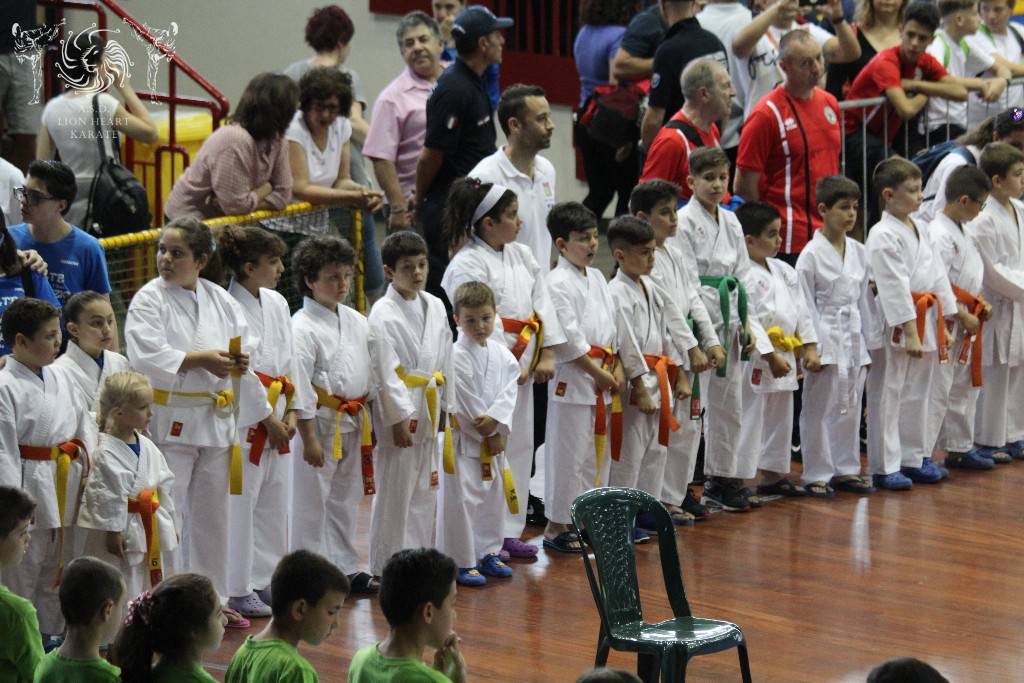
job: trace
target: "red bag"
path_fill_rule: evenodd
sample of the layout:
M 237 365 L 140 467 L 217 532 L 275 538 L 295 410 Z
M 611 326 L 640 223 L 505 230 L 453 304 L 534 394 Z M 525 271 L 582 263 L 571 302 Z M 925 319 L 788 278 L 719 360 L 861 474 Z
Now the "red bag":
M 584 127 L 592 139 L 614 148 L 636 142 L 639 137 L 640 119 L 644 101 L 649 92 L 650 86 L 649 80 L 615 85 L 609 84 L 596 87 L 593 94 L 588 100 L 579 118 L 580 125 Z

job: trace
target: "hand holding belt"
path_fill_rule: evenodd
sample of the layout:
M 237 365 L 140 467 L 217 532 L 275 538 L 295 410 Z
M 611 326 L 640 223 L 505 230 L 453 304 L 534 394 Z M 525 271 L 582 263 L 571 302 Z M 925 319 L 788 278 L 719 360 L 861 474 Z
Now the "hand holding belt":
M 601 487 L 600 479 L 603 463 L 608 429 L 607 408 L 604 398 L 603 391 L 595 387 L 595 412 L 594 437 L 597 476 L 594 486 Z M 623 424 L 621 394 L 612 392 L 611 439 L 611 456 L 613 460 L 618 461 L 621 455 Z M 611 348 L 591 345 L 588 356 L 601 363 L 601 368 L 611 372 L 616 362 L 615 355 Z
M 766 333 L 773 346 L 777 351 L 786 352 L 795 352 L 801 348 L 803 344 L 799 335 L 786 335 L 780 326 L 775 325 L 767 329 Z
M 708 276 L 701 275 L 700 280 L 700 285 L 717 288 L 718 292 L 723 323 L 722 345 L 725 356 L 725 360 L 722 366 L 717 369 L 716 373 L 718 377 L 726 377 L 729 354 L 731 307 L 731 292 L 735 290 L 738 294 L 737 304 L 739 317 L 742 330 L 740 334 L 741 346 L 749 345 L 749 338 L 746 331 L 748 318 L 747 303 L 747 296 L 744 285 L 738 278 L 732 275 Z M 744 351 L 741 356 L 745 361 L 747 357 Z
M 60 525 L 58 531 L 58 561 L 57 572 L 54 585 L 59 585 L 63 567 L 64 530 L 66 517 L 67 489 L 71 463 L 83 455 L 83 473 L 80 481 L 84 485 L 87 462 L 87 453 L 84 443 L 78 439 L 73 439 L 51 447 L 39 446 L 19 445 L 19 453 L 22 460 L 45 461 L 56 461 L 55 493 L 57 497 L 58 515 Z
M 965 337 L 964 345 L 959 358 L 960 364 L 966 364 L 968 355 L 970 353 L 972 386 L 979 387 L 983 385 L 982 358 L 982 337 L 984 321 L 980 317 L 985 308 L 985 304 L 976 296 L 952 284 L 952 289 L 957 301 L 965 306 L 972 315 L 978 318 L 979 325 L 976 333 L 973 338 L 969 335 Z
M 910 292 L 916 307 L 916 325 L 919 338 L 923 344 L 925 332 L 925 325 L 928 308 L 933 306 L 937 308 L 937 336 L 936 340 L 940 364 L 948 362 L 948 351 L 945 325 L 942 306 L 936 295 L 930 292 Z
M 528 346 L 532 335 L 536 334 L 536 342 L 533 355 L 529 367 L 531 371 L 535 368 L 538 362 L 543 341 L 543 322 L 534 312 L 528 320 L 519 320 L 501 317 L 504 332 L 512 334 L 518 334 L 518 337 L 510 349 L 518 362 Z
M 650 369 L 655 371 L 658 379 L 660 399 L 660 414 L 658 443 L 663 446 L 668 446 L 669 431 L 678 431 L 680 426 L 673 414 L 671 404 L 671 389 L 675 384 L 679 368 L 668 357 L 661 355 L 644 354 L 644 358 Z
M 267 390 L 267 399 L 272 409 L 272 414 L 281 395 L 285 395 L 286 401 L 284 412 L 288 412 L 294 396 L 294 387 L 285 375 L 275 377 L 256 371 L 255 373 L 261 383 Z M 268 434 L 265 426 L 262 422 L 250 429 L 247 439 L 250 444 L 249 459 L 253 465 L 259 466 Z M 286 454 L 290 451 L 287 445 L 278 454 Z
M 155 587 L 162 579 L 162 569 L 158 520 L 155 512 L 160 508 L 160 504 L 157 489 L 147 488 L 140 491 L 138 497 L 128 499 L 128 514 L 139 514 L 144 528 L 146 541 L 146 564 L 149 569 L 151 587 Z
M 332 456 L 334 460 L 339 461 L 343 459 L 341 419 L 343 413 L 354 417 L 362 411 L 362 423 L 360 429 L 360 448 L 363 480 L 364 486 L 364 495 L 374 495 L 375 489 L 373 462 L 373 436 L 368 407 L 367 408 L 368 393 L 357 399 L 346 399 L 328 392 L 324 389 L 316 385 L 312 385 L 316 394 L 318 402 L 318 408 L 322 406 L 334 411 L 334 433 L 332 443 Z
M 423 389 L 434 434 L 439 432 L 438 422 L 439 416 L 438 407 L 438 388 L 445 385 L 445 376 L 439 371 L 435 371 L 429 375 L 412 374 L 406 371 L 403 367 L 399 366 L 396 370 L 397 375 L 409 389 Z M 443 471 L 447 474 L 454 474 L 455 470 L 454 449 L 453 451 L 451 428 L 446 418 L 443 427 L 444 436 L 442 454 Z

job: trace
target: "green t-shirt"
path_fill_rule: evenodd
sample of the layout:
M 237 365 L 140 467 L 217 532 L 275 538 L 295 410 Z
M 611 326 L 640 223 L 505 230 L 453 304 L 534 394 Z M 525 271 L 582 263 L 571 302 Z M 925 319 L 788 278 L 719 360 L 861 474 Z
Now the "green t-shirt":
M 0 584 L 0 634 L 4 634 L 0 641 L 0 683 L 28 683 L 32 681 L 35 669 L 44 655 L 36 611 L 30 602 L 12 593 L 4 586 Z
M 317 673 L 296 648 L 284 641 L 278 639 L 259 641 L 250 636 L 236 652 L 232 658 L 225 676 L 225 683 L 317 683 L 318 679 Z
M 76 683 L 118 683 L 120 679 L 120 669 L 101 658 L 85 660 L 68 658 L 61 655 L 55 650 L 43 657 L 35 672 L 34 683 L 64 683 L 72 681 Z
M 153 672 L 153 683 L 217 683 L 217 681 L 200 666 L 186 667 L 158 663 Z
M 418 659 L 390 658 L 381 655 L 376 644 L 360 649 L 353 658 L 348 672 L 348 683 L 450 683 L 450 679 L 442 673 L 431 668 Z

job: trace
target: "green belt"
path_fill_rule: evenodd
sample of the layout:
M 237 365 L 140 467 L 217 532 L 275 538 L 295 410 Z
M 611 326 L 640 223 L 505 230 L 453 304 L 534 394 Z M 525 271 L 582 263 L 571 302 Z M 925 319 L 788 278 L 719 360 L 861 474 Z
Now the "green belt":
M 731 292 L 738 289 L 738 312 L 742 328 L 741 337 L 741 343 L 744 347 L 750 342 L 746 332 L 747 324 L 747 300 L 745 288 L 737 277 L 730 275 L 721 276 L 700 276 L 700 285 L 717 288 L 720 302 L 720 308 L 723 319 L 723 337 L 721 341 L 726 360 L 716 371 L 717 376 L 726 377 L 729 354 L 729 341 L 731 337 L 729 327 L 731 319 L 730 310 Z M 742 359 L 747 360 L 747 355 L 744 351 L 741 355 Z
M 700 420 L 700 415 L 699 404 L 701 396 L 700 377 L 698 373 L 692 371 L 691 394 L 691 411 L 690 420 Z M 698 332 L 695 327 L 695 322 L 693 318 L 687 318 L 687 322 L 695 337 L 700 341 Z M 697 407 L 695 410 L 692 403 L 696 401 Z

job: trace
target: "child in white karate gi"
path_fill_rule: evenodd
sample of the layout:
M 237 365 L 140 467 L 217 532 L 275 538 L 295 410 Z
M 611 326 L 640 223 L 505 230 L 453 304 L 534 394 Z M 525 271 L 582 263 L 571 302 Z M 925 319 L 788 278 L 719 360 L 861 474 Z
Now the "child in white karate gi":
M 864 245 L 847 236 L 856 224 L 861 190 L 853 181 L 840 175 L 819 179 L 816 189 L 816 203 L 824 224 L 802 251 L 796 264 L 805 303 L 816 328 L 821 372 L 805 374 L 800 422 L 803 463 L 801 482 L 809 497 L 833 498 L 836 490 L 865 494 L 875 492 L 869 478 L 861 476 L 859 431 L 864 383 L 870 361 L 867 346 L 865 327 L 873 322 L 873 296 L 870 289 L 868 256 Z
M 529 247 L 515 241 L 522 223 L 518 217 L 518 201 L 514 192 L 503 186 L 463 177 L 453 183 L 445 210 L 444 229 L 453 257 L 442 278 L 442 285 L 450 300 L 461 283 L 480 280 L 494 291 L 501 327 L 496 326 L 495 339 L 506 343 L 521 365 L 520 387 L 514 422 L 506 449 L 506 455 L 519 497 L 526 502 L 534 449 L 533 408 L 533 383 L 544 383 L 552 378 L 555 366 L 553 347 L 564 342 L 565 337 L 550 299 L 544 273 Z M 526 504 L 518 506 L 518 513 L 506 513 L 504 552 L 513 557 L 528 558 L 536 555 L 538 548 L 519 539 L 525 528 Z
M 379 424 L 376 455 L 377 471 L 377 491 L 373 503 L 370 526 L 370 568 L 373 576 L 380 576 L 389 558 L 403 548 L 431 547 L 436 514 L 438 475 L 438 433 L 442 432 L 442 456 L 447 474 L 452 474 L 454 459 L 450 428 L 445 417 L 453 412 L 455 405 L 452 381 L 452 335 L 443 301 L 424 291 L 429 266 L 426 241 L 415 232 L 403 231 L 389 235 L 380 247 L 384 271 L 390 283 L 382 298 L 374 304 L 368 319 L 373 331 L 394 350 L 399 362 L 399 377 L 406 385 L 414 410 L 407 434 L 401 421 L 394 431 Z
M 155 587 L 163 578 L 162 554 L 179 546 L 174 522 L 173 473 L 156 445 L 144 434 L 152 414 L 153 390 L 145 376 L 131 371 L 116 373 L 107 378 L 99 394 L 97 420 L 100 427 L 99 447 L 93 455 L 84 490 L 78 524 L 85 532 L 85 554 L 99 558 L 116 566 L 124 577 L 129 599 Z
M 409 420 L 416 413 L 408 391 L 398 374 L 399 362 L 395 352 L 361 314 L 345 305 L 355 266 L 355 251 L 346 240 L 332 236 L 314 236 L 301 241 L 292 252 L 292 268 L 298 289 L 304 294 L 303 307 L 293 315 L 292 328 L 298 373 L 309 380 L 296 391 L 314 398 L 300 400 L 298 431 L 300 439 L 294 439 L 292 507 L 290 549 L 304 549 L 323 554 L 349 576 L 354 594 L 377 593 L 380 580 L 359 569 L 361 561 L 355 546 L 358 509 L 363 496 L 375 494 L 372 421 L 370 410 L 381 413 L 375 420 L 384 430 L 392 430 L 398 444 L 411 445 Z
M 77 293 L 68 299 L 62 311 L 68 338 L 66 350 L 55 362 L 55 366 L 67 368 L 71 374 L 86 406 L 94 413 L 101 388 L 108 377 L 116 373 L 130 370 L 128 358 L 112 350 L 116 342 L 117 328 L 113 310 L 107 297 L 91 290 L 86 290 Z
M 762 483 L 757 486 L 758 495 L 804 496 L 807 492 L 787 477 L 790 469 L 790 442 L 793 420 L 793 393 L 797 388 L 798 362 L 802 361 L 805 369 L 812 373 L 821 370 L 817 350 L 817 335 L 802 296 L 796 270 L 775 257 L 781 245 L 781 217 L 774 207 L 764 202 L 750 201 L 738 208 L 736 215 L 742 226 L 751 263 L 750 278 L 751 314 L 761 324 L 772 343 L 773 352 L 761 353 L 742 363 L 743 417 L 738 443 L 740 451 L 758 451 L 758 462 L 738 476 L 752 478 L 758 469 L 763 471 Z

